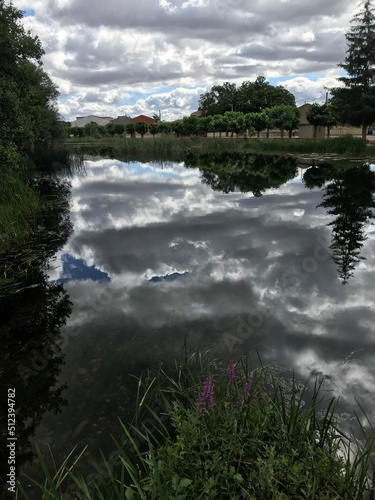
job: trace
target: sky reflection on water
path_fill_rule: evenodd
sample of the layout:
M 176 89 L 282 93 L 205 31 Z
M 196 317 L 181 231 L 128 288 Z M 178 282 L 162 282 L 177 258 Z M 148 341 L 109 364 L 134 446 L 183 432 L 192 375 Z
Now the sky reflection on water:
M 73 311 L 64 329 L 71 339 L 65 349 L 66 363 L 61 372 L 61 381 L 69 386 L 66 393 L 69 404 L 60 417 L 47 416 L 36 437 L 44 440 L 58 432 L 68 438 L 55 446 L 60 453 L 79 439 L 106 446 L 98 432 L 105 436 L 117 427 L 117 416 L 131 411 L 132 389 L 129 374 L 139 375 L 143 369 L 162 362 L 171 366 L 174 358 L 180 356 L 185 336 L 191 348 L 199 345 L 224 359 L 237 358 L 242 352 L 258 350 L 263 362 L 280 362 L 287 368 L 294 368 L 297 378 L 304 381 L 311 375 L 323 375 L 331 379 L 324 385 L 327 391 L 339 395 L 350 405 L 355 397 L 363 402 L 375 421 L 374 388 L 374 273 L 375 227 L 369 224 L 364 228 L 368 236 L 360 253 L 366 259 L 358 263 L 347 285 L 342 284 L 331 252 L 332 228 L 326 225 L 333 219 L 323 207 L 317 207 L 322 201 L 322 189 L 308 190 L 302 181 L 303 170 L 297 168 L 297 175 L 278 188 L 268 189 L 259 198 L 237 189 L 226 194 L 213 189 L 201 181 L 202 173 L 198 168 L 185 168 L 182 163 L 125 163 L 115 160 L 86 161 L 87 176 L 73 178 L 71 217 L 75 231 L 56 257 L 50 279 L 63 282 L 73 304 Z M 78 436 L 75 432 L 85 418 L 88 423 Z M 161 279 L 173 275 L 175 279 Z

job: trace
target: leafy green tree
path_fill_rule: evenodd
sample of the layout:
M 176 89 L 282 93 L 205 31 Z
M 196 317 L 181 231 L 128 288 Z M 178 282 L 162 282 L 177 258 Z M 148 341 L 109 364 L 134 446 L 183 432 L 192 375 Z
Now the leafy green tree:
M 284 130 L 288 130 L 290 132 L 294 129 L 298 128 L 299 122 L 299 110 L 294 106 L 284 105 L 275 106 L 267 110 L 271 126 L 272 127 L 280 129 L 281 133 L 282 140 L 284 136 Z
M 211 89 L 200 96 L 199 108 L 205 116 L 219 114 L 223 115 L 226 111 L 235 111 L 245 113 L 256 112 L 260 112 L 267 108 L 282 104 L 295 106 L 295 98 L 288 90 L 281 86 L 274 87 L 266 81 L 265 76 L 258 76 L 254 82 L 244 81 L 238 89 L 235 84 L 227 82 L 222 85 L 214 85 Z
M 159 125 L 159 133 L 166 134 L 164 135 L 170 134 L 171 130 L 171 124 L 168 122 L 160 122 Z
M 217 132 L 219 132 L 219 136 L 221 139 L 222 133 L 222 132 L 226 132 L 227 128 L 227 122 L 222 115 L 214 115 L 213 118 L 213 127 L 214 133 Z
M 330 129 L 333 127 L 338 125 L 339 121 L 338 115 L 337 114 L 334 108 L 331 103 L 327 103 L 323 105 L 324 107 L 324 120 L 323 124 L 327 129 L 327 136 L 329 139 L 330 135 Z
M 22 12 L 11 4 L 7 4 L 4 0 L 0 0 L 0 89 L 1 93 L 0 104 L 0 164 L 2 169 L 17 169 L 21 160 L 27 156 L 31 159 L 36 148 L 43 147 L 50 147 L 56 139 L 61 139 L 63 130 L 59 123 L 56 102 L 58 94 L 56 87 L 42 68 L 42 57 L 44 53 L 42 46 L 38 38 L 25 31 L 21 24 Z
M 324 126 L 324 110 L 323 105 L 321 105 L 317 103 L 313 103 L 310 108 L 307 112 L 306 114 L 306 118 L 309 123 L 314 126 L 314 131 L 313 136 L 315 140 L 316 138 L 317 132 L 317 128 L 323 126 Z
M 233 137 L 233 133 L 236 133 L 237 138 L 240 133 L 244 132 L 246 128 L 245 117 L 243 113 L 239 112 L 233 112 L 226 112 L 225 115 L 224 115 L 227 121 L 228 125 L 228 129 L 231 133 L 232 138 Z
M 205 116 L 210 115 L 223 114 L 227 111 L 232 111 L 238 108 L 236 106 L 237 92 L 236 85 L 226 81 L 223 85 L 216 85 L 211 88 L 211 90 L 203 94 L 201 94 L 199 102 L 199 108 Z
M 281 86 L 274 87 L 266 80 L 264 76 L 259 76 L 254 82 L 246 81 L 242 83 L 238 90 L 237 106 L 236 110 L 240 111 L 244 113 L 260 112 L 267 108 L 282 104 L 295 106 L 295 98 L 288 90 Z
M 149 130 L 153 137 L 155 137 L 156 134 L 159 133 L 159 129 L 160 125 L 157 123 L 153 123 L 149 125 Z
M 175 133 L 177 137 L 183 136 L 185 129 L 182 121 L 176 121 L 170 123 L 170 130 Z
M 346 36 L 348 46 L 344 63 L 338 65 L 345 70 L 348 76 L 338 78 L 345 86 L 331 89 L 332 97 L 331 101 L 342 123 L 362 128 L 362 139 L 365 140 L 368 127 L 375 121 L 375 10 L 370 0 L 365 0 L 361 11 L 353 17 L 351 28 Z
M 135 123 L 135 129 L 137 133 L 141 134 L 142 140 L 144 136 L 148 131 L 148 124 L 142 121 Z
M 199 129 L 198 128 L 198 118 L 194 116 L 189 116 L 191 117 L 184 117 L 182 123 L 183 129 L 182 134 L 187 136 L 196 135 L 197 135 Z
M 246 124 L 248 128 L 252 128 L 256 131 L 258 139 L 260 136 L 260 132 L 264 130 L 269 126 L 270 120 L 269 115 L 265 112 L 259 112 L 257 113 L 249 113 L 245 115 L 245 118 Z
M 130 135 L 133 139 L 135 137 L 135 133 L 136 129 L 135 128 L 135 124 L 131 122 L 127 124 L 126 125 L 126 133 Z
M 208 132 L 212 132 L 214 129 L 214 120 L 212 116 L 208 116 L 206 117 L 200 117 L 198 120 L 198 130 L 204 134 L 207 137 Z
M 115 123 L 114 126 L 114 131 L 116 135 L 121 135 L 125 133 L 126 128 L 125 124 L 119 123 Z
M 330 135 L 330 131 L 331 127 L 338 124 L 338 117 L 334 109 L 330 103 L 326 103 L 321 105 L 317 103 L 313 103 L 306 115 L 308 122 L 314 126 L 314 139 L 316 139 L 317 129 L 318 126 L 327 128 L 327 137 L 331 136 Z
M 92 122 L 88 123 L 83 127 L 84 133 L 85 136 L 92 137 L 99 134 L 99 126 L 100 125 L 95 122 L 91 121 Z
M 112 138 L 115 134 L 115 128 L 113 123 L 109 123 L 104 126 L 105 132 L 111 136 Z

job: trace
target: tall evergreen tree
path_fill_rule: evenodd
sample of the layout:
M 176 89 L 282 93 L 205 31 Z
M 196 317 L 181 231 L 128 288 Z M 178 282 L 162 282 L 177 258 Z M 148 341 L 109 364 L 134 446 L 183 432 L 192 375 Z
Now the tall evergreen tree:
M 353 18 L 351 22 L 352 26 L 346 36 L 348 46 L 344 63 L 338 65 L 346 71 L 347 75 L 338 79 L 346 86 L 331 89 L 332 103 L 338 114 L 341 122 L 362 128 L 362 137 L 365 141 L 367 129 L 375 120 L 375 9 L 372 4 L 372 0 L 365 0 L 361 10 Z

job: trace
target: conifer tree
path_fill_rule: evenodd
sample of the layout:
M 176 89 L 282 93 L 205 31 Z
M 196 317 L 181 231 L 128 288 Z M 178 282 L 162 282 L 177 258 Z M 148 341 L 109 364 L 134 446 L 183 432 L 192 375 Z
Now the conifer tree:
M 351 22 L 352 26 L 346 35 L 347 46 L 345 61 L 338 65 L 346 71 L 347 75 L 337 79 L 343 83 L 344 87 L 331 88 L 332 103 L 342 123 L 362 128 L 362 138 L 366 139 L 367 128 L 375 121 L 375 9 L 371 0 L 365 0 L 360 11 L 354 16 Z

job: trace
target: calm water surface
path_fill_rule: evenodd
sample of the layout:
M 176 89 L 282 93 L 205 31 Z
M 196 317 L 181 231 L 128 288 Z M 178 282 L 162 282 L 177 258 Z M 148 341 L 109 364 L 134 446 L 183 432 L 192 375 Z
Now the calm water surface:
M 72 309 L 62 311 L 66 324 L 62 327 L 61 362 L 55 375 L 54 390 L 61 390 L 61 401 L 56 404 L 57 415 L 49 407 L 35 430 L 35 438 L 46 450 L 48 442 L 58 460 L 75 445 L 88 445 L 91 453 L 97 457 L 99 445 L 107 454 L 113 449 L 108 434 L 121 435 L 117 415 L 127 419 L 132 413 L 137 376 L 145 369 L 163 363 L 168 369 L 181 354 L 185 336 L 191 349 L 199 346 L 226 360 L 249 350 L 254 361 L 258 351 L 264 363 L 279 362 L 286 368 L 294 368 L 297 378 L 304 381 L 311 375 L 327 376 L 324 386 L 327 393 L 341 396 L 345 411 L 359 398 L 375 423 L 374 385 L 375 373 L 374 291 L 375 275 L 375 228 L 372 216 L 375 172 L 371 167 L 355 168 L 332 176 L 332 166 L 306 170 L 289 159 L 275 160 L 251 176 L 239 167 L 235 176 L 223 163 L 218 170 L 207 158 L 196 168 L 177 163 L 125 163 L 117 160 L 92 158 L 86 161 L 86 174 L 74 177 L 72 183 L 71 219 L 73 231 L 63 248 L 55 255 L 48 281 L 67 293 Z M 27 390 L 34 391 L 33 377 L 29 377 Z

